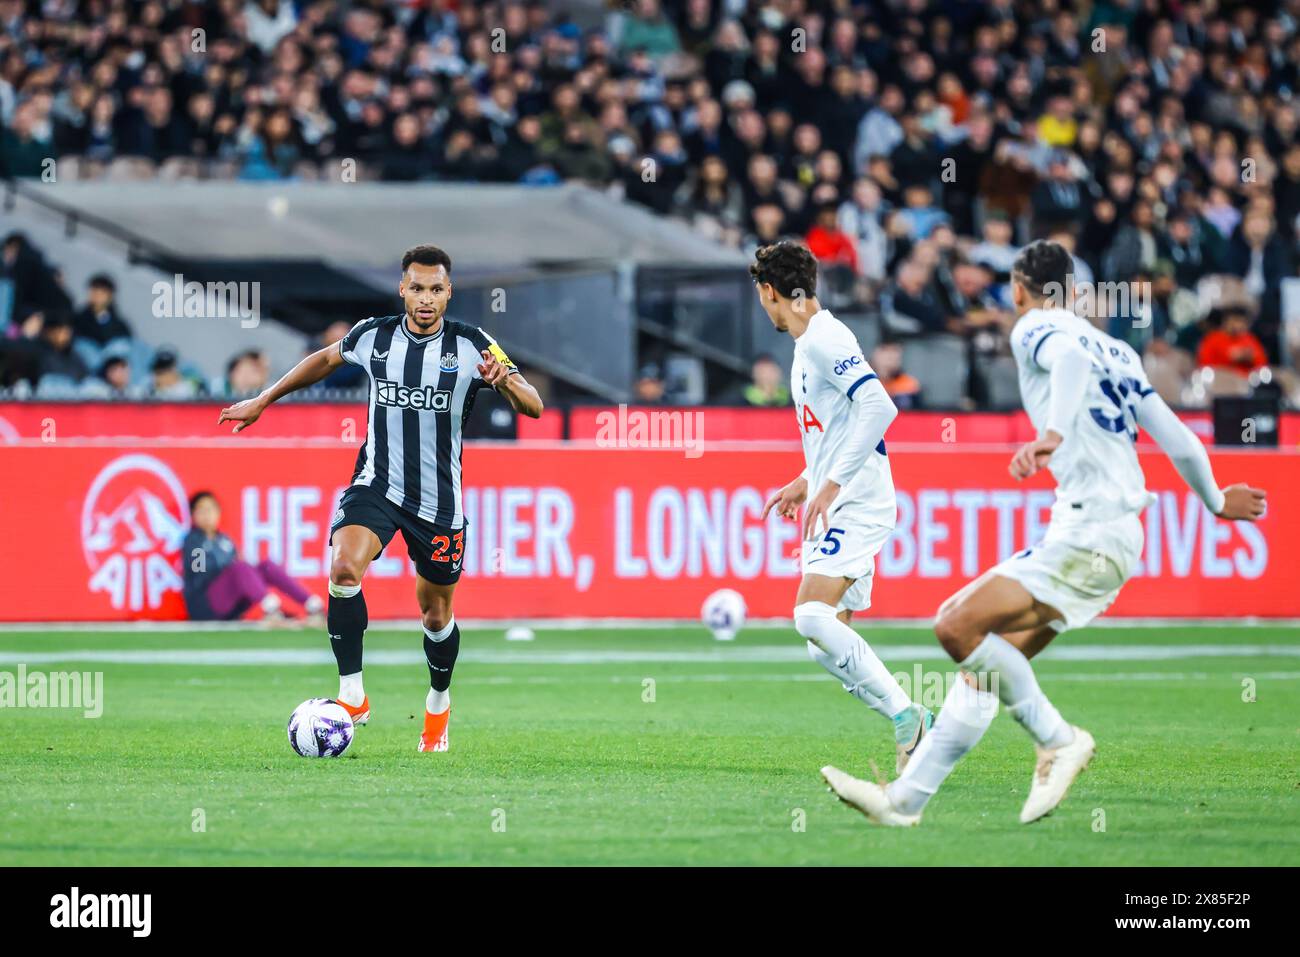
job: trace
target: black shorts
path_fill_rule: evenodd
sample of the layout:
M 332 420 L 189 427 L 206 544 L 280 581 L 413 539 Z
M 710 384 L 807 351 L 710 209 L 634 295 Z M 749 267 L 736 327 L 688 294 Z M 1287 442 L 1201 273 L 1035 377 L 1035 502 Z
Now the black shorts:
M 435 584 L 444 585 L 454 584 L 459 580 L 463 563 L 465 530 L 438 526 L 397 505 L 369 486 L 353 485 L 345 491 L 331 522 L 330 543 L 335 530 L 348 525 L 359 525 L 369 529 L 380 539 L 381 549 L 372 559 L 380 556 L 399 529 L 403 535 L 408 553 L 421 577 Z

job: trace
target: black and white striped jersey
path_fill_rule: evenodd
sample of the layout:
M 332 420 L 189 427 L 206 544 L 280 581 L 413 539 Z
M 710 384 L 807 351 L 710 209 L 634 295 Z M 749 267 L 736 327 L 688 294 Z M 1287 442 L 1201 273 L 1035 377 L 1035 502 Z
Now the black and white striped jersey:
M 438 333 L 420 338 L 410 332 L 402 315 L 369 318 L 355 325 L 339 344 L 342 359 L 367 370 L 370 380 L 367 438 L 358 455 L 352 483 L 373 487 L 394 503 L 441 527 L 460 528 L 464 523 L 461 468 L 462 427 L 478 390 L 485 385 L 477 370 L 482 350 L 490 350 L 511 372 L 518 371 L 492 337 L 476 326 L 444 318 Z

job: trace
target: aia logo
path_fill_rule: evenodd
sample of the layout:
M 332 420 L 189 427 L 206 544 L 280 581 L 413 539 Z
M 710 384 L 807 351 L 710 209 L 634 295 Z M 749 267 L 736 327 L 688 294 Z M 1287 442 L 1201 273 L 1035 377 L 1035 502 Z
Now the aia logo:
M 839 361 L 834 367 L 834 373 L 839 376 L 853 368 L 862 364 L 863 360 L 860 355 L 854 355 Z
M 805 404 L 800 407 L 800 423 L 801 427 L 806 434 L 814 428 L 824 433 L 824 428 L 809 405 Z
M 82 507 L 81 530 L 83 550 L 91 575 L 88 585 L 92 592 L 106 592 L 114 609 L 137 612 L 160 609 L 169 593 L 179 592 L 183 584 L 176 570 L 179 549 L 188 525 L 188 504 L 178 478 L 166 464 L 150 455 L 134 454 L 113 459 L 93 480 Z

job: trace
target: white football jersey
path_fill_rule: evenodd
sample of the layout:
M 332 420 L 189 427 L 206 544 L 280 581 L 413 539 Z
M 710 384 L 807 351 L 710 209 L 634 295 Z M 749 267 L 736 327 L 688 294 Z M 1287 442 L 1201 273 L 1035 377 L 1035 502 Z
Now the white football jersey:
M 805 332 L 796 339 L 791 370 L 791 387 L 807 468 L 808 496 L 813 498 L 824 484 L 853 426 L 853 398 L 857 389 L 877 376 L 870 368 L 853 333 L 825 308 L 813 315 Z M 896 522 L 895 489 L 883 439 L 858 473 L 843 486 L 832 507 L 836 510 L 852 505 L 862 520 L 892 528 Z
M 1136 452 L 1138 402 L 1152 391 L 1138 354 L 1129 345 L 1102 332 L 1086 320 L 1065 309 L 1033 309 L 1022 315 L 1011 332 L 1011 343 L 1018 370 L 1023 405 L 1039 435 L 1043 434 L 1049 412 L 1050 373 L 1035 361 L 1040 346 L 1053 335 L 1066 335 L 1081 345 L 1092 358 L 1091 372 L 1085 396 L 1072 423 L 1063 423 L 1070 434 L 1049 459 L 1048 466 L 1057 483 L 1053 522 L 1082 519 L 1083 503 L 1093 503 L 1102 509 L 1087 509 L 1091 516 L 1142 511 L 1151 500 Z

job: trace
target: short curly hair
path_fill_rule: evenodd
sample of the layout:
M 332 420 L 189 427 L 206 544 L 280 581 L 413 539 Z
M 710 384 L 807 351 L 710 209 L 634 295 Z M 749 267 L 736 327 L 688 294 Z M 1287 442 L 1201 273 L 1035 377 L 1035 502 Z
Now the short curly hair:
M 756 261 L 750 265 L 749 270 L 754 283 L 769 283 L 784 297 L 793 298 L 798 290 L 806 298 L 816 295 L 817 269 L 816 260 L 804 244 L 786 240 L 758 248 L 755 254 Z
M 1054 295 L 1059 297 L 1071 288 L 1070 277 L 1074 269 L 1073 257 L 1062 244 L 1045 240 L 1038 240 L 1025 247 L 1016 258 L 1012 267 L 1012 278 L 1037 298 L 1044 298 Z
M 451 260 L 449 256 L 444 250 L 437 246 L 429 244 L 414 246 L 405 252 L 401 262 L 402 271 L 404 274 L 412 263 L 428 266 L 442 265 L 449 275 L 451 268 Z

